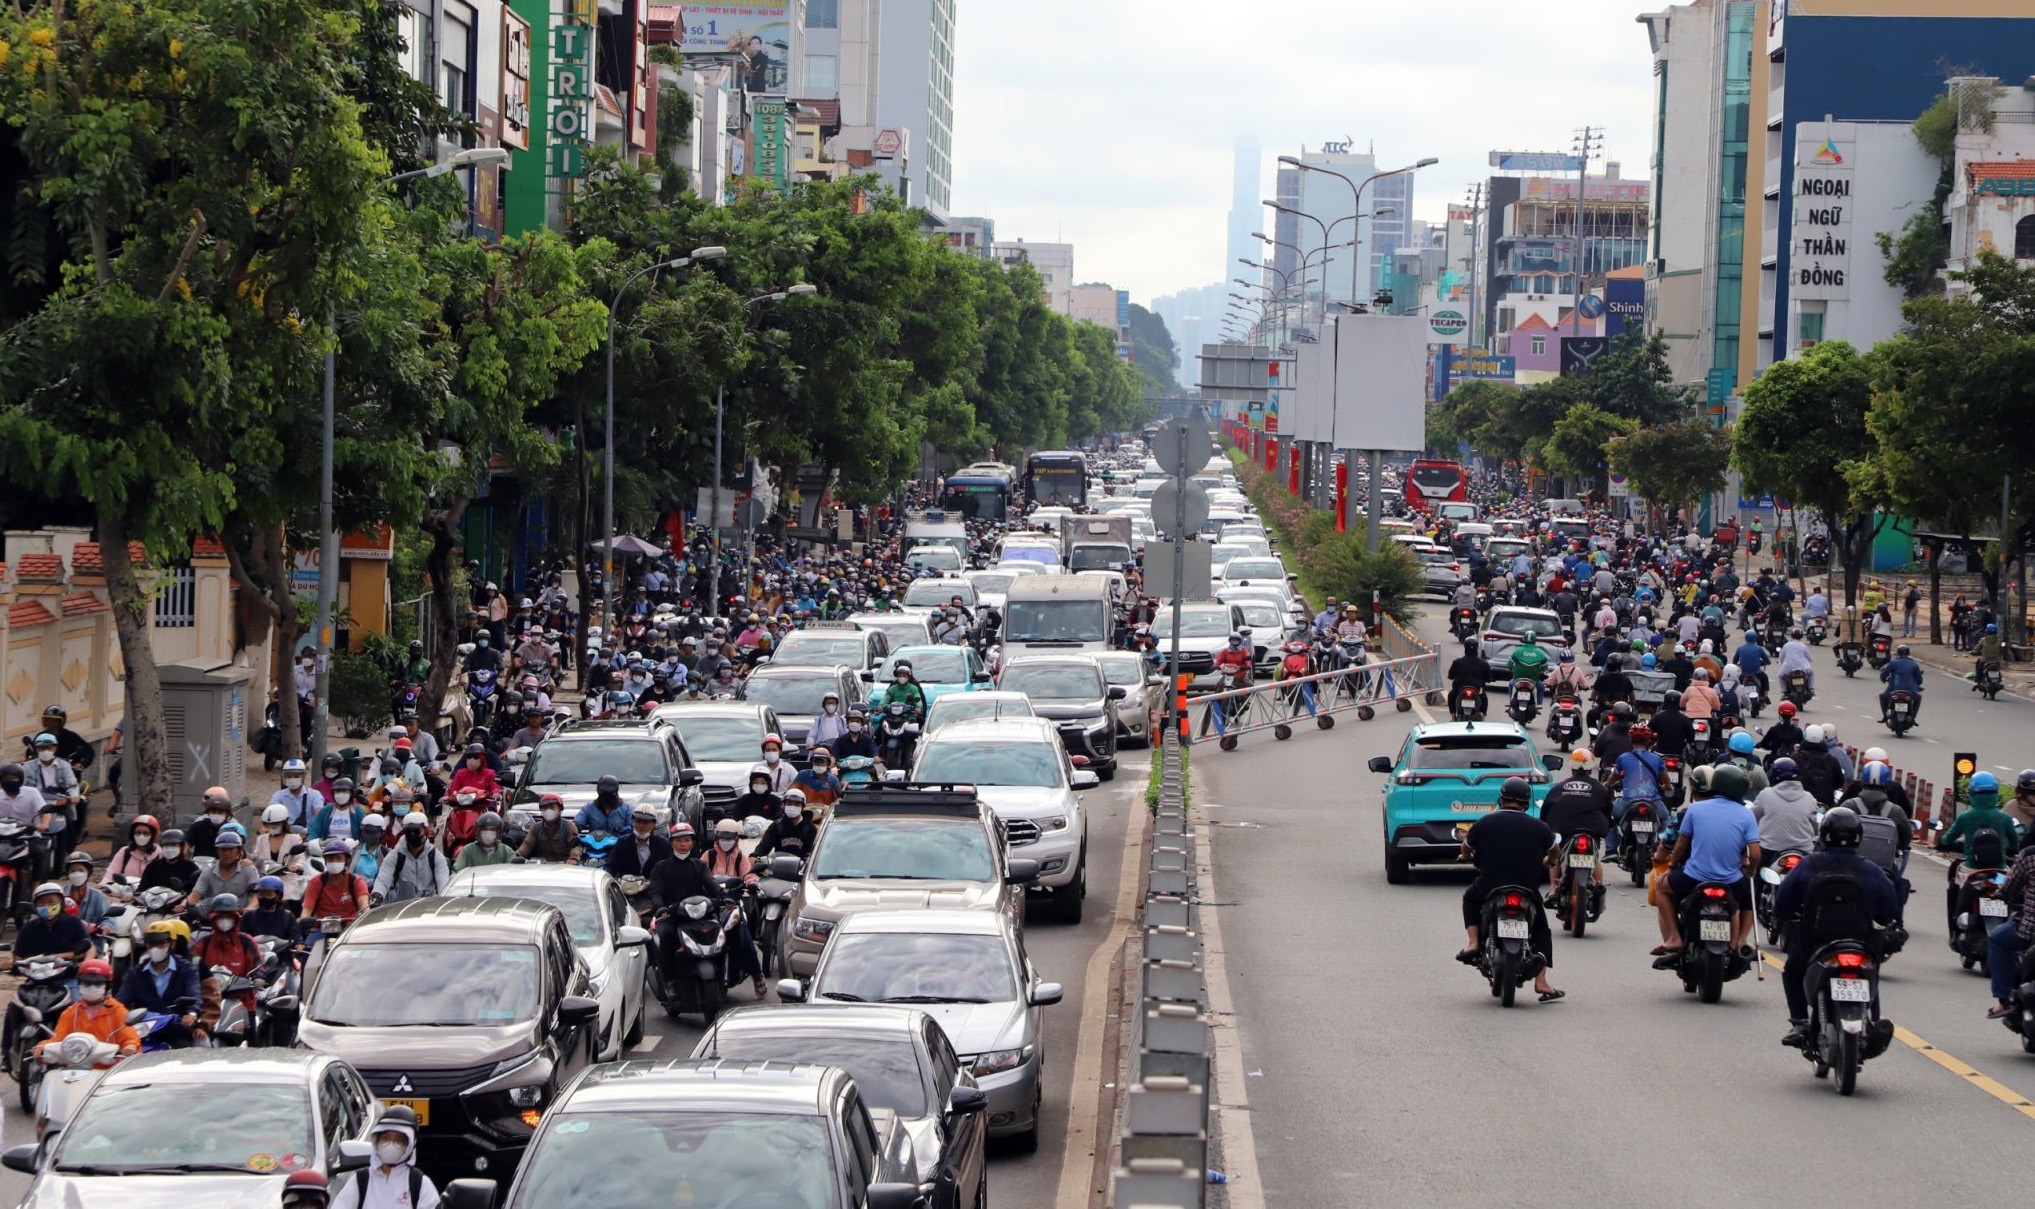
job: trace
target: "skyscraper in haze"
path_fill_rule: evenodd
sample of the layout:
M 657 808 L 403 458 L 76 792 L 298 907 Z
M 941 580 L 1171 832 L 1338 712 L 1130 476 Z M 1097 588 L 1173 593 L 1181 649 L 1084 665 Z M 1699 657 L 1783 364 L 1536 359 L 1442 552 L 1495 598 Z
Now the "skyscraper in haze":
M 1232 206 L 1228 216 L 1227 255 L 1216 280 L 1225 282 L 1242 274 L 1238 259 L 1258 260 L 1261 250 L 1251 233 L 1259 229 L 1260 211 L 1261 150 L 1253 135 L 1238 135 L 1234 149 Z

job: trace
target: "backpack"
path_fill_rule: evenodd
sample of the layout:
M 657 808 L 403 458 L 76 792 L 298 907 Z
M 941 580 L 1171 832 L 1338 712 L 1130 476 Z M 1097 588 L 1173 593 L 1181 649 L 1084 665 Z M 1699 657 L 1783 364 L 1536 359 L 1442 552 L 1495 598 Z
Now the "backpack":
M 420 1169 L 412 1162 L 409 1167 L 409 1205 L 416 1206 L 420 1204 L 424 1177 Z M 369 1169 L 362 1169 L 356 1173 L 356 1179 L 354 1187 L 355 1194 L 354 1205 L 365 1205 L 368 1189 Z
M 1967 839 L 1965 845 L 1967 864 L 1973 868 L 1997 869 L 2006 866 L 2003 839 L 1993 827 L 1983 826 L 1975 829 Z
M 1819 871 L 1805 890 L 1796 935 L 1806 950 L 1811 952 L 1828 943 L 1846 940 L 1865 942 L 1874 937 L 1874 922 L 1869 899 L 1860 881 L 1849 872 Z
M 1896 874 L 1899 862 L 1900 827 L 1894 818 L 1885 813 L 1887 802 L 1882 794 L 1876 803 L 1862 795 L 1852 800 L 1863 829 L 1863 837 L 1857 851 L 1861 859 L 1877 866 L 1892 877 Z
M 1818 802 L 1827 806 L 1835 802 L 1837 793 L 1841 786 L 1841 771 L 1834 758 L 1823 748 L 1801 747 L 1795 752 L 1800 782 Z

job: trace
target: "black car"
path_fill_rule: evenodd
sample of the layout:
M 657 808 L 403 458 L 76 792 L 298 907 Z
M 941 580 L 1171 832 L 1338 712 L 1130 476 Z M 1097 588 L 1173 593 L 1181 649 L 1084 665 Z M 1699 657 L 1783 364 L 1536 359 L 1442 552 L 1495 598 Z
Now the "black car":
M 1025 655 L 1007 661 L 1000 670 L 996 687 L 1026 694 L 1037 716 L 1052 721 L 1069 756 L 1085 757 L 1087 767 L 1105 781 L 1113 778 L 1116 771 L 1119 703 L 1128 696 L 1124 688 L 1107 684 L 1098 662 L 1087 655 Z
M 469 1176 L 500 1177 L 514 1170 L 543 1113 L 567 1083 L 595 1060 L 599 1006 L 561 911 L 534 900 L 504 897 L 421 898 L 373 909 L 328 946 L 307 996 L 299 1036 L 300 1046 L 346 1059 L 385 1104 L 407 1104 L 419 1115 L 421 1164 L 436 1183 Z
M 959 1060 L 943 1028 L 927 1013 L 908 1006 L 840 1004 L 743 1007 L 722 1015 L 693 1051 L 693 1058 L 779 1060 L 841 1067 L 851 1076 L 871 1107 L 893 1111 L 913 1145 L 918 1182 L 934 1187 L 927 1209 L 964 1209 L 986 1202 L 985 1095 Z

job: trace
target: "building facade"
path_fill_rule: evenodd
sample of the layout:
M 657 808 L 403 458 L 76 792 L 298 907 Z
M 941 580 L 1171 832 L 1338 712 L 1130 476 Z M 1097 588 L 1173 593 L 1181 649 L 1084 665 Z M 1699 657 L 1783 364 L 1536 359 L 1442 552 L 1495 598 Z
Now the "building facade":
M 1507 334 L 1531 315 L 1569 331 L 1566 319 L 1580 296 L 1600 291 L 1609 273 L 1641 262 L 1647 252 L 1651 189 L 1646 181 L 1620 179 L 1616 162 L 1605 164 L 1606 175 L 1587 179 L 1579 205 L 1577 179 L 1539 176 L 1513 179 L 1516 195 L 1498 216 L 1503 231 L 1495 236 L 1487 284 L 1492 302 L 1491 348 L 1503 351 Z
M 2035 260 L 2035 91 L 2026 87 L 2002 88 L 1995 79 L 1958 81 L 1960 119 L 1951 191 L 1945 210 L 1952 230 L 1947 267 L 1954 274 L 1984 251 L 2022 261 Z M 1952 294 L 1962 293 L 1969 287 L 1952 279 L 1947 287 Z
M 1071 313 L 1071 295 L 1074 285 L 1074 249 L 1070 243 L 1030 243 L 1021 238 L 1013 241 L 997 241 L 991 245 L 991 258 L 1008 267 L 1027 262 L 1039 273 L 1049 308 L 1063 315 Z
M 922 208 L 941 224 L 947 219 L 951 203 L 955 0 L 804 0 L 800 26 L 803 32 L 796 70 L 799 97 L 838 102 L 839 132 L 828 140 L 831 157 L 880 175 L 910 204 Z

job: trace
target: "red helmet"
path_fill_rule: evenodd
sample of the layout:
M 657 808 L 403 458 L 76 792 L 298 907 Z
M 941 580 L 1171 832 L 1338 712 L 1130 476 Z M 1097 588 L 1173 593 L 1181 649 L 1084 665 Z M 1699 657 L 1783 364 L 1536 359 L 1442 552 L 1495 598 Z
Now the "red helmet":
M 1797 714 L 1798 710 L 1796 704 L 1791 701 L 1782 701 L 1778 707 L 1778 712 L 1781 717 L 1786 718 L 1792 718 Z
M 98 979 L 110 983 L 112 979 L 112 967 L 109 961 L 102 958 L 90 958 L 79 965 L 76 976 L 81 980 Z
M 130 834 L 135 827 L 146 826 L 150 828 L 154 834 L 160 835 L 161 827 L 155 816 L 148 814 L 141 814 L 132 819 L 129 826 Z
M 1629 734 L 1631 741 L 1635 744 L 1642 744 L 1654 742 L 1655 734 L 1651 727 L 1643 723 L 1639 723 L 1631 726 Z

